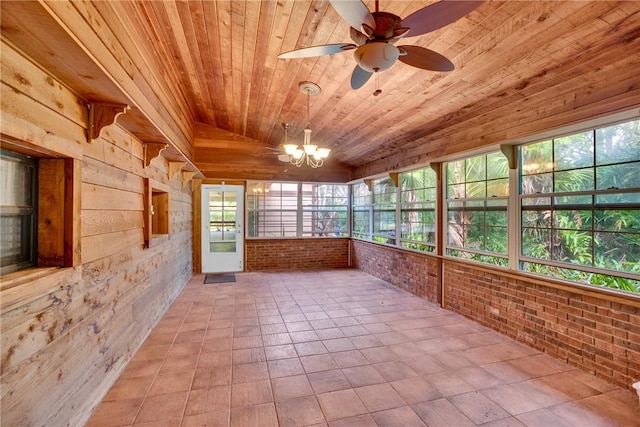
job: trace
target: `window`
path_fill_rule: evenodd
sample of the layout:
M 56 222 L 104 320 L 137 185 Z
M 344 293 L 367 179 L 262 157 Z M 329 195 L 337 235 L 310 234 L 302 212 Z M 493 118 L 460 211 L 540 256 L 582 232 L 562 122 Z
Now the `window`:
M 624 123 L 525 145 L 520 147 L 521 175 L 520 183 L 521 235 L 520 268 L 526 271 L 639 292 L 640 281 L 632 279 L 640 273 L 640 160 L 640 119 Z M 611 271 L 615 271 L 617 276 L 611 276 Z
M 275 182 L 252 182 L 248 184 L 247 199 L 247 236 L 256 238 L 297 237 L 335 237 L 348 235 L 347 226 L 347 216 L 348 186 L 344 184 L 322 184 Z
M 367 185 L 363 182 L 351 186 L 352 196 L 352 236 L 355 238 L 370 240 L 371 238 L 371 231 L 370 227 L 371 221 L 371 193 Z
M 297 237 L 298 183 L 270 182 L 264 183 L 251 183 L 248 187 L 247 197 L 248 237 Z
M 447 187 L 446 191 L 447 221 L 447 255 L 504 266 L 508 266 L 507 241 L 507 224 L 508 180 L 509 172 L 507 160 L 499 151 L 452 162 L 446 164 Z
M 0 180 L 3 184 L 3 188 L 0 194 L 0 205 L 2 209 L 0 213 L 0 227 L 2 239 L 2 245 L 0 274 L 5 274 L 31 267 L 36 265 L 37 200 L 37 159 L 3 150 L 0 154 Z
M 237 245 L 236 236 L 238 232 L 237 225 L 238 195 L 237 190 L 225 191 L 221 188 L 219 189 L 212 189 L 208 191 L 209 198 L 203 201 L 209 205 L 206 208 L 209 218 L 209 252 L 220 252 L 235 253 L 237 250 Z
M 396 244 L 396 212 L 397 190 L 394 181 L 390 178 L 383 178 L 381 179 L 373 180 L 372 202 L 373 224 L 373 240 L 381 243 Z
M 34 267 L 72 267 L 80 264 L 80 214 L 81 160 L 69 158 L 36 157 L 32 151 L 23 147 L 20 141 L 3 141 L 4 146 L 15 147 L 16 151 L 1 150 L 0 155 L 0 178 L 3 185 L 0 197 L 0 224 L 2 235 L 2 259 L 0 269 L 2 275 Z
M 149 248 L 158 243 L 165 241 L 169 233 L 170 215 L 170 208 L 169 187 L 153 180 L 145 178 L 145 214 L 144 235 L 145 247 Z
M 436 172 L 429 167 L 400 174 L 401 243 L 403 247 L 425 251 L 434 252 L 436 241 L 436 199 L 437 195 L 436 180 Z
M 348 185 L 322 184 L 303 184 L 301 193 L 303 213 L 302 222 L 302 235 L 306 237 L 327 236 L 348 236 L 348 231 L 347 225 L 348 189 Z

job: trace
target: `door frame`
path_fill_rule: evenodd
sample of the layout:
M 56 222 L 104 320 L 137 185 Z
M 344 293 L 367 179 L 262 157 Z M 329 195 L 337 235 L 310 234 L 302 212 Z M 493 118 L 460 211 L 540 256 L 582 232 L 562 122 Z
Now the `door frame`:
M 244 233 L 245 213 L 244 209 L 245 189 L 244 185 L 230 185 L 224 184 L 201 184 L 200 193 L 201 204 L 200 209 L 201 217 L 199 226 L 200 234 L 200 260 L 201 274 L 211 273 L 236 272 L 244 271 Z M 205 261 L 205 256 L 210 255 L 215 255 L 209 251 L 210 237 L 209 209 L 208 196 L 210 191 L 236 192 L 237 196 L 236 213 L 236 251 L 231 254 L 217 253 L 219 263 L 221 263 L 220 268 L 211 268 L 211 259 Z

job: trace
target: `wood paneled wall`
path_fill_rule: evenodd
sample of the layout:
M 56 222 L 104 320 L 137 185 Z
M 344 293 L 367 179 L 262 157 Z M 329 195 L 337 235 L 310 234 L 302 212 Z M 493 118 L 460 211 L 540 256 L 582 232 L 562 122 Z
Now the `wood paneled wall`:
M 79 262 L 75 267 L 59 269 L 37 269 L 31 276 L 22 271 L 2 278 L 0 290 L 2 426 L 46 426 L 81 425 L 115 380 L 128 361 L 192 274 L 192 199 L 189 183 L 183 184 L 179 177 L 169 179 L 167 160 L 161 157 L 154 158 L 149 167 L 144 168 L 142 143 L 116 124 L 104 127 L 101 138 L 86 143 L 87 115 L 86 103 L 12 47 L 2 43 L 2 105 L 1 128 L 4 148 L 17 147 L 31 152 L 47 154 L 57 153 L 81 162 L 81 188 L 79 196 L 81 229 Z M 143 249 L 143 195 L 145 177 L 160 182 L 170 190 L 170 234 L 148 249 Z

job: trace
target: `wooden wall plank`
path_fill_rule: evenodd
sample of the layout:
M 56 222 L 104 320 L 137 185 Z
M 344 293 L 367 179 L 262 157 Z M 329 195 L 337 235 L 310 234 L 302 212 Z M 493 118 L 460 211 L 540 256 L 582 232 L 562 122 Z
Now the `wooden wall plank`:
M 82 236 L 84 237 L 93 235 L 111 233 L 117 231 L 122 231 L 134 229 L 138 229 L 143 227 L 142 215 L 141 211 L 102 210 L 83 210 L 82 215 Z
M 82 185 L 82 209 L 126 210 L 133 210 L 142 211 L 143 209 L 141 194 L 117 189 L 84 183 Z
M 71 234 L 64 239 L 70 245 L 64 249 L 76 267 L 57 269 L 38 269 L 33 272 L 19 272 L 3 279 L 0 289 L 0 370 L 2 377 L 2 425 L 82 425 L 156 323 L 192 274 L 192 211 L 190 190 L 177 180 L 168 181 L 166 161 L 155 162 L 144 170 L 141 159 L 141 143 L 117 125 L 105 127 L 100 138 L 91 144 L 77 142 L 85 119 L 81 110 L 62 110 L 50 96 L 40 96 L 37 102 L 19 88 L 9 87 L 3 73 L 0 77 L 7 96 L 2 98 L 2 115 L 3 149 L 7 138 L 12 138 L 34 152 L 49 155 L 71 154 L 63 173 L 55 176 L 45 171 L 48 160 L 43 162 L 44 186 L 73 201 L 61 216 L 74 219 L 62 227 Z M 143 179 L 149 176 L 157 177 L 171 198 L 170 237 L 151 249 L 143 249 L 142 201 Z M 49 75 L 25 58 L 19 62 L 24 74 L 43 81 Z M 5 103 L 15 103 L 5 110 Z

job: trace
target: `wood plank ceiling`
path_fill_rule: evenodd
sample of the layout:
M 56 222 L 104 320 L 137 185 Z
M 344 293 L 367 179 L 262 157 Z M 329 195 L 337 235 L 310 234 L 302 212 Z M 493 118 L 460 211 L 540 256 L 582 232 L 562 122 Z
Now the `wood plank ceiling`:
M 278 53 L 308 46 L 349 41 L 349 27 L 326 0 L 234 1 L 168 1 L 95 2 L 95 8 L 104 16 L 115 16 L 155 61 L 163 66 L 167 86 L 193 125 L 194 164 L 208 177 L 270 179 L 305 176 L 285 173 L 295 167 L 278 162 L 277 154 L 283 139 L 282 122 L 293 124 L 290 139 L 301 141 L 306 119 L 306 97 L 298 90 L 299 81 L 313 81 L 323 89 L 321 95 L 310 99 L 310 120 L 314 142 L 333 149 L 328 166 L 308 173 L 310 179 L 349 179 L 432 161 L 438 161 L 488 145 L 510 141 L 589 117 L 640 106 L 640 1 L 486 1 L 464 18 L 426 35 L 406 38 L 402 43 L 427 47 L 449 58 L 457 68 L 448 74 L 421 70 L 399 62 L 378 77 L 382 95 L 373 97 L 374 78 L 358 91 L 350 89 L 350 76 L 355 63 L 351 52 L 306 59 L 277 59 Z M 381 1 L 379 9 L 404 17 L 433 1 Z M 371 11 L 375 9 L 375 0 L 364 1 Z

